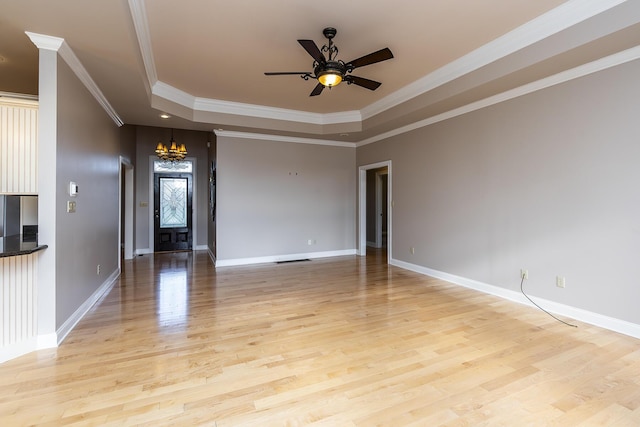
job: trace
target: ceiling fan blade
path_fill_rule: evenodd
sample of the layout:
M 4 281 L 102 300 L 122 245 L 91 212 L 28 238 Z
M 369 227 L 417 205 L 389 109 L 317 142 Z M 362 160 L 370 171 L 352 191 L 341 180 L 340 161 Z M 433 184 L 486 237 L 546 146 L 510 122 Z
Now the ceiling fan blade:
M 300 75 L 311 74 L 308 72 L 265 72 L 264 74 L 268 76 L 277 75 Z
M 319 63 L 323 63 L 326 61 L 324 56 L 313 40 L 297 40 L 300 44 L 310 55 L 312 57 Z
M 356 76 L 350 75 L 345 77 L 346 81 L 368 89 L 373 91 L 377 89 L 382 83 L 376 81 Z
M 321 94 L 325 86 L 320 83 L 319 82 L 311 93 L 310 96 L 316 96 Z
M 383 61 L 393 58 L 393 55 L 389 48 L 385 48 L 380 50 L 356 59 L 351 61 L 346 64 L 348 68 L 352 69 L 372 64 Z

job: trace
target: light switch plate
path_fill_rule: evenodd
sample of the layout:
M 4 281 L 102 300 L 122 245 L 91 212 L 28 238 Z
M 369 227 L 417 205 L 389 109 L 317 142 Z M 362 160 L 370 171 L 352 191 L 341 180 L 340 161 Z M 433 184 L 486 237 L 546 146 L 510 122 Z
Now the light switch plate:
M 75 182 L 71 181 L 69 185 L 69 195 L 72 197 L 76 197 L 78 193 L 78 186 Z

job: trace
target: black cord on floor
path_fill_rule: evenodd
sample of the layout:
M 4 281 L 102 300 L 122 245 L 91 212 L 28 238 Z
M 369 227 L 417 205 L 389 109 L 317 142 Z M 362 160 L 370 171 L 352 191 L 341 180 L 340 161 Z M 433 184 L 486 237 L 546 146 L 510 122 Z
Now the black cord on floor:
M 577 328 L 579 326 L 572 324 L 571 324 L 558 318 L 541 307 L 537 304 L 524 292 L 523 288 L 523 284 L 525 279 L 524 276 L 521 279 L 520 289 L 522 294 L 533 304 L 538 308 L 556 320 L 562 323 L 571 327 Z

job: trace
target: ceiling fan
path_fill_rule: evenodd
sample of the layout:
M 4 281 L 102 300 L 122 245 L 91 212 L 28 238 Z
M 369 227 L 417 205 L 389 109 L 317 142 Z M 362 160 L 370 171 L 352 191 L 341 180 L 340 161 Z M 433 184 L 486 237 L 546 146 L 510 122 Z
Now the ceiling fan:
M 313 40 L 297 40 L 314 60 L 313 65 L 313 72 L 265 72 L 266 76 L 281 75 L 300 75 L 304 80 L 315 79 L 319 82 L 309 96 L 315 96 L 320 95 L 325 87 L 332 87 L 337 85 L 343 81 L 350 85 L 351 83 L 373 91 L 377 89 L 382 83 L 353 75 L 350 73 L 356 68 L 366 66 L 393 58 L 393 54 L 388 47 L 345 63 L 341 60 L 336 59 L 338 52 L 338 48 L 333 43 L 333 39 L 338 31 L 334 28 L 328 27 L 323 30 L 323 34 L 328 40 L 328 44 L 324 45 L 319 49 Z M 322 53 L 327 52 L 328 58 Z

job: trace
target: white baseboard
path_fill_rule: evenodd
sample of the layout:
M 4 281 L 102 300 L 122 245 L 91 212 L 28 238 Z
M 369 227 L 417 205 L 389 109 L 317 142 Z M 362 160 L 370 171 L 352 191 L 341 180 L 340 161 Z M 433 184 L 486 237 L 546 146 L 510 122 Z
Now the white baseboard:
M 97 290 L 71 315 L 56 332 L 58 346 L 66 337 L 76 325 L 97 302 L 105 295 L 106 295 L 113 286 L 121 271 L 118 269 L 113 272 Z
M 32 337 L 32 338 L 12 344 L 3 347 L 0 351 L 0 364 L 23 355 L 29 353 L 38 349 L 38 337 Z
M 37 350 L 40 350 L 50 348 L 54 348 L 58 346 L 57 333 L 53 333 L 41 335 L 38 335 L 37 340 Z
M 640 325 L 623 320 L 611 317 L 574 307 L 537 297 L 534 299 L 548 311 L 555 314 L 575 319 L 579 321 L 620 333 L 636 338 L 640 338 Z M 528 300 L 521 293 L 500 287 L 420 266 L 391 258 L 390 264 L 412 271 L 485 293 L 533 307 L 535 306 Z
M 192 249 L 195 251 L 205 251 L 209 249 L 208 246 L 209 245 L 197 245 Z
M 0 363 L 7 361 L 34 351 L 58 347 L 75 326 L 98 301 L 111 289 L 120 273 L 117 269 L 106 280 L 70 317 L 55 333 L 43 334 L 13 345 L 5 347 L 0 352 Z
M 216 263 L 216 258 L 212 251 L 208 247 L 208 253 L 210 258 L 214 265 L 215 267 Z
M 354 255 L 356 254 L 356 249 L 350 249 L 346 250 L 330 251 L 308 253 L 304 253 L 281 255 L 258 257 L 244 258 L 221 260 L 219 259 L 215 261 L 215 266 L 220 267 L 235 266 L 278 262 L 298 260 L 299 259 L 315 259 L 320 258 L 341 256 Z
M 3 347 L 0 351 L 0 364 L 10 360 L 35 351 L 40 350 L 57 347 L 58 345 L 56 332 L 44 335 L 39 335 L 23 341 Z

